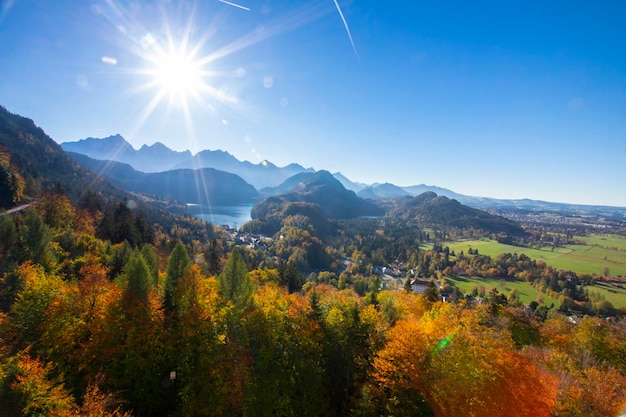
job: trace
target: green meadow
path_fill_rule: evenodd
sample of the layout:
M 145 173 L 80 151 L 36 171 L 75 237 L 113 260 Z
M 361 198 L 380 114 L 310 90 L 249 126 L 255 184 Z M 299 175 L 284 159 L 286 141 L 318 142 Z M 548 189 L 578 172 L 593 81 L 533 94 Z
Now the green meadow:
M 529 304 L 533 301 L 537 300 L 540 295 L 543 300 L 543 303 L 548 306 L 552 304 L 559 306 L 558 301 L 542 293 L 524 281 L 510 279 L 506 280 L 495 278 L 465 277 L 445 277 L 446 281 L 451 285 L 460 289 L 465 294 L 470 293 L 473 287 L 477 287 L 484 286 L 486 295 L 494 288 L 508 297 L 510 293 L 514 288 L 518 290 L 520 295 L 520 300 L 525 304 Z
M 512 289 L 516 288 L 519 292 L 521 301 L 525 304 L 529 304 L 533 301 L 537 301 L 540 294 L 544 304 L 548 306 L 553 305 L 559 307 L 559 301 L 540 292 L 529 284 L 523 281 L 512 279 L 503 280 L 496 278 L 464 277 L 445 277 L 446 281 L 451 285 L 458 288 L 465 294 L 470 293 L 474 287 L 484 286 L 485 290 L 486 295 L 494 288 L 508 297 Z M 626 307 L 626 283 L 616 287 L 603 281 L 591 286 L 584 287 L 590 292 L 594 292 L 601 295 L 604 299 L 610 302 L 616 308 Z
M 626 237 L 617 235 L 609 234 L 595 234 L 588 236 L 575 236 L 575 238 L 585 242 L 589 245 L 595 245 L 607 248 L 616 248 L 620 250 L 626 250 Z
M 584 273 L 602 275 L 607 267 L 610 275 L 619 276 L 626 276 L 626 252 L 621 250 L 626 250 L 626 237 L 614 235 L 594 235 L 576 238 L 587 243 L 583 245 L 570 245 L 560 248 L 542 248 L 538 249 L 522 247 L 499 243 L 489 239 L 474 240 L 444 243 L 451 251 L 467 253 L 470 248 L 477 249 L 479 253 L 493 257 L 503 253 L 512 253 L 523 254 L 537 261 L 542 261 L 556 269 L 570 270 L 579 274 Z
M 593 292 L 600 294 L 616 308 L 626 307 L 626 285 L 622 283 L 619 287 L 615 287 L 610 284 L 604 282 L 600 282 L 595 285 L 586 287 L 590 293 Z

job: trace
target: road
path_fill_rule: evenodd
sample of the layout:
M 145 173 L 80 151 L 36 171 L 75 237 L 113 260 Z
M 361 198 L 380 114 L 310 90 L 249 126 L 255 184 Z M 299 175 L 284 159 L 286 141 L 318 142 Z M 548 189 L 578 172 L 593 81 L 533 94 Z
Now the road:
M 32 202 L 19 206 L 15 207 L 6 211 L 2 213 L 0 213 L 0 215 L 11 214 L 13 214 L 21 211 L 29 207 L 34 203 Z

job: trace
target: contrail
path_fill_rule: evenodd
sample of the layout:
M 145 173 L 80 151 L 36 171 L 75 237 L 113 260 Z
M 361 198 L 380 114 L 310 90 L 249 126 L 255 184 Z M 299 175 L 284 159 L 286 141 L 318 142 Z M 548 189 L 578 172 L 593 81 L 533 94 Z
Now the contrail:
M 348 36 L 355 54 L 358 60 L 359 59 L 360 60 L 359 56 L 352 37 L 349 27 L 337 0 L 333 0 L 337 9 L 342 20 Z
M 225 0 L 218 0 L 218 1 L 235 7 L 248 11 L 252 10 L 251 9 L 247 7 Z

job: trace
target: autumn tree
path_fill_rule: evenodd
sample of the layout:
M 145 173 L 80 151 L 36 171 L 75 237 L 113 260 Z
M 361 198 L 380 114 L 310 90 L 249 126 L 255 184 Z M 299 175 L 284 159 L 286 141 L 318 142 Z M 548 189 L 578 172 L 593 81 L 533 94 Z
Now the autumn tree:
M 416 412 L 424 405 L 420 402 L 415 404 L 412 399 L 423 397 L 436 416 L 496 416 L 500 415 L 523 416 L 549 416 L 555 404 L 557 387 L 555 379 L 538 368 L 514 351 L 510 337 L 504 332 L 485 326 L 483 322 L 485 313 L 474 309 L 465 309 L 449 304 L 434 304 L 433 309 L 418 320 L 410 317 L 399 322 L 390 330 L 385 348 L 379 352 L 374 360 L 373 378 L 377 383 L 376 387 L 387 407 L 401 412 L 403 405 L 393 402 L 403 397 Z
M 46 274 L 43 267 L 28 262 L 21 265 L 16 272 L 18 281 L 20 280 L 22 289 L 17 293 L 15 301 L 12 305 L 10 311 L 11 322 L 17 328 L 22 339 L 25 343 L 32 344 L 38 342 L 42 332 L 41 325 L 45 322 L 46 316 L 46 312 L 55 298 L 60 295 L 65 285 L 58 277 Z
M 67 229 L 72 227 L 76 217 L 76 210 L 66 195 L 59 189 L 45 191 L 40 197 L 35 205 L 37 211 L 46 225 L 52 228 L 59 229 Z
M 28 352 L 23 352 L 14 359 L 10 371 L 14 379 L 9 385 L 8 402 L 2 407 L 9 405 L 24 416 L 72 416 L 71 411 L 75 406 L 74 399 L 63 387 L 62 379 L 51 375 L 51 366 L 43 364 L 39 359 L 29 357 Z

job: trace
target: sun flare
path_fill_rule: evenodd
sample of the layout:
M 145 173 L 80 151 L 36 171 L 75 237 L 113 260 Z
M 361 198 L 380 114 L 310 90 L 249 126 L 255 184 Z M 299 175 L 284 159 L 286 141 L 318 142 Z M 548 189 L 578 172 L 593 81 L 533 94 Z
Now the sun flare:
M 196 58 L 193 54 L 182 49 L 180 50 L 158 51 L 150 60 L 151 68 L 147 71 L 152 79 L 151 83 L 158 91 L 159 96 L 165 98 L 169 98 L 170 104 L 186 105 L 190 98 L 197 97 L 206 87 L 205 77 L 207 72 L 203 69 L 202 61 Z

